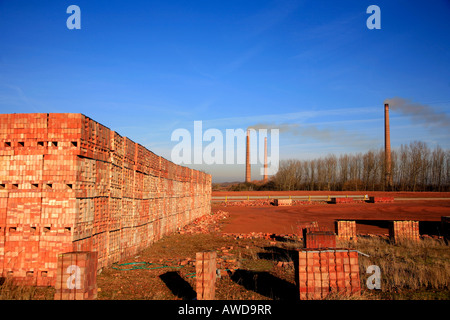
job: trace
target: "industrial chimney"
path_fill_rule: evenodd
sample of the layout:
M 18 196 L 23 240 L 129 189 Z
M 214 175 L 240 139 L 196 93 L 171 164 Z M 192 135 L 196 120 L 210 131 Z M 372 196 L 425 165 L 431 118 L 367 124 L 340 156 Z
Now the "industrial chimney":
M 251 182 L 251 174 L 250 155 L 250 131 L 251 130 L 247 129 L 247 135 L 246 154 L 246 173 L 245 182 Z
M 387 192 L 392 190 L 393 181 L 391 169 L 391 152 L 390 137 L 389 116 L 389 104 L 385 103 L 385 137 L 385 184 Z
M 264 144 L 264 176 L 263 181 L 266 182 L 268 181 L 268 169 L 267 152 L 267 137 L 265 137 Z

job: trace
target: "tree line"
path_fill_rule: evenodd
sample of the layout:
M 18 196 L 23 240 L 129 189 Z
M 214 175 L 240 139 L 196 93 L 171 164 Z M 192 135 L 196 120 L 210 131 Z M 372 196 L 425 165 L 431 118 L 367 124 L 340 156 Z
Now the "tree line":
M 267 184 L 256 189 L 273 190 L 299 190 L 360 191 L 385 191 L 385 152 L 382 148 L 378 150 L 370 150 L 364 153 L 335 155 L 331 154 L 316 159 L 306 160 L 290 159 L 280 161 L 279 170 Z M 407 145 L 403 145 L 399 148 L 391 151 L 391 172 L 393 179 L 393 191 L 450 191 L 450 150 L 445 150 L 437 146 L 432 149 L 424 142 L 414 141 Z

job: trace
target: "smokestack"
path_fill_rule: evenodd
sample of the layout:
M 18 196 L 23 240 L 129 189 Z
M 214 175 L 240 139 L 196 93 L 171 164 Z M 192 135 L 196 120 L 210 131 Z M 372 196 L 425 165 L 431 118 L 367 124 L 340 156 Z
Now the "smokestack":
M 386 189 L 387 191 L 391 191 L 393 183 L 393 181 L 391 171 L 391 152 L 390 137 L 389 116 L 389 104 L 385 103 L 385 157 L 385 183 Z
M 267 182 L 268 178 L 268 169 L 267 152 L 267 137 L 265 137 L 264 144 L 264 176 L 263 181 L 266 182 Z
M 245 182 L 251 182 L 251 174 L 250 155 L 250 132 L 248 128 L 247 130 L 247 136 L 246 155 L 246 173 Z

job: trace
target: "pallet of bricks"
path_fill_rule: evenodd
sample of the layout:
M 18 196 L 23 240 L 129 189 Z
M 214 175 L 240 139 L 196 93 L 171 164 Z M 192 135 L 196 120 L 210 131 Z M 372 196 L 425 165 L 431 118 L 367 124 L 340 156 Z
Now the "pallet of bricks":
M 400 221 L 391 221 L 389 228 L 389 235 L 390 239 L 394 242 L 411 241 L 420 241 L 419 226 L 419 221 L 414 221 L 402 220 Z
M 353 198 L 349 197 L 332 197 L 331 199 L 331 203 L 334 204 L 349 203 L 353 203 Z
M 98 269 L 135 253 L 178 226 L 172 219 L 168 224 L 166 220 L 173 215 L 175 197 L 166 195 L 174 191 L 168 182 L 168 163 L 141 146 L 81 114 L 1 114 L 0 122 L 0 276 L 9 276 L 24 283 L 36 285 L 55 285 L 58 254 L 74 251 L 96 251 L 98 255 Z M 179 209 L 180 221 L 186 222 L 197 218 L 191 213 L 204 214 L 210 209 L 211 176 L 189 169 L 201 178 L 204 200 L 200 209 L 188 204 L 195 203 L 195 193 L 184 194 L 187 206 Z M 178 181 L 175 175 L 171 175 L 172 185 Z M 191 188 L 194 181 L 184 178 Z
M 369 202 L 372 203 L 390 203 L 394 202 L 394 197 L 388 197 L 370 196 L 369 198 Z
M 356 225 L 356 221 L 352 220 L 336 220 L 335 223 L 335 230 L 337 237 L 337 239 L 342 240 L 353 241 L 357 241 Z
M 323 248 L 332 248 L 336 247 L 336 235 L 334 232 L 330 231 L 325 227 L 316 225 L 318 226 L 314 226 L 303 228 L 303 240 L 304 248 L 316 248 L 314 249 Z
M 326 298 L 329 294 L 354 295 L 359 295 L 361 290 L 359 269 L 358 254 L 357 250 L 336 248 L 334 249 L 302 249 L 298 250 L 298 259 L 296 263 L 296 281 L 299 292 L 299 296 L 300 300 L 317 300 Z

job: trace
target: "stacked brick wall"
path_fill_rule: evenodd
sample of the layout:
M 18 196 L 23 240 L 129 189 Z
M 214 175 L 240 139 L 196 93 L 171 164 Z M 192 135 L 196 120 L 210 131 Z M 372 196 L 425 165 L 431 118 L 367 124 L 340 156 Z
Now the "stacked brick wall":
M 1 114 L 0 119 L 0 276 L 9 276 L 27 283 L 41 285 L 55 285 L 58 254 L 72 251 L 94 251 L 98 253 L 98 269 L 133 254 L 169 233 L 178 229 L 210 211 L 211 176 L 198 171 L 177 165 L 153 153 L 142 146 L 81 114 Z

